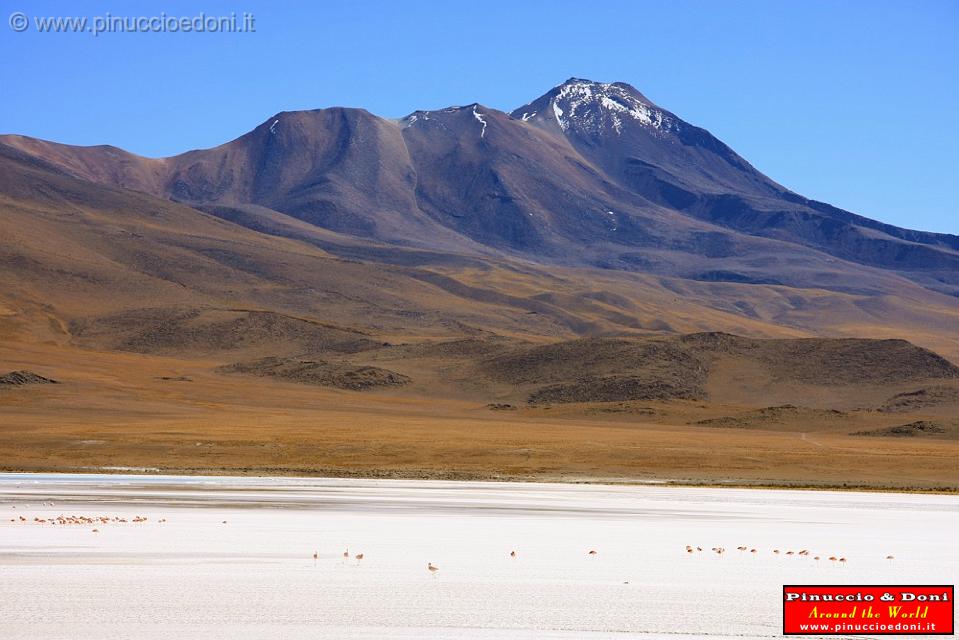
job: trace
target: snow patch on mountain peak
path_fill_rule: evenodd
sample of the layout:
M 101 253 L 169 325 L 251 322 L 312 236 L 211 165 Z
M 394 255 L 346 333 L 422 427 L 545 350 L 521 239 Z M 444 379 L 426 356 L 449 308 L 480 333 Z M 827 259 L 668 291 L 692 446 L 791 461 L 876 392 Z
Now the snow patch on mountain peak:
M 475 104 L 472 109 L 472 114 L 476 120 L 482 124 L 482 128 L 480 137 L 482 138 L 485 137 L 485 133 L 487 126 L 487 122 L 484 118 L 484 114 L 479 113 Z
M 671 116 L 641 99 L 625 85 L 608 83 L 598 83 L 585 80 L 572 79 L 559 87 L 551 101 L 554 114 L 559 125 L 565 131 L 571 127 L 591 133 L 599 133 L 611 127 L 617 134 L 621 134 L 625 123 L 630 120 L 660 132 L 679 130 L 679 125 Z
M 564 111 L 558 105 L 554 99 L 552 102 L 552 108 L 556 119 L 561 128 L 566 129 L 567 125 L 563 119 Z
M 429 121 L 431 112 L 429 111 L 416 111 L 402 120 L 404 129 L 408 128 L 421 121 Z

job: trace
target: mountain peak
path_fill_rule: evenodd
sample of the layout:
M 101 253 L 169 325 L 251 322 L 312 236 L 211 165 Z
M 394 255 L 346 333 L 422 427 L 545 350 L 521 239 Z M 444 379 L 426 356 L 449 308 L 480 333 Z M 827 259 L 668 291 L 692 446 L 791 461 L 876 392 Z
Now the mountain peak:
M 573 77 L 569 77 L 565 82 L 558 86 L 583 84 L 592 85 L 598 85 L 603 84 L 589 79 Z
M 564 131 L 574 130 L 585 134 L 598 135 L 609 132 L 619 135 L 629 123 L 637 123 L 655 132 L 679 131 L 679 123 L 674 117 L 657 107 L 631 85 L 622 82 L 604 83 L 581 78 L 571 77 L 536 100 L 515 110 L 511 115 L 524 121 L 536 118 L 541 121 L 552 119 Z
M 610 87 L 618 87 L 628 91 L 648 102 L 648 100 L 634 87 L 628 83 L 622 82 L 618 82 L 607 83 L 584 78 L 571 77 L 561 84 L 556 86 L 553 90 L 561 89 L 565 87 L 589 87 L 598 90 L 608 89 Z

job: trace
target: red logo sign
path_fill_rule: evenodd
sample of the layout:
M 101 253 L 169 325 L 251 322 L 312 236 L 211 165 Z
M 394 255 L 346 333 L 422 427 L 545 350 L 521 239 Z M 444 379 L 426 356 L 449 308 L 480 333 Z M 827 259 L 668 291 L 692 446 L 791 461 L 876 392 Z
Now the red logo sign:
M 922 585 L 910 586 L 888 585 L 783 585 L 783 635 L 950 635 L 954 633 L 954 585 Z

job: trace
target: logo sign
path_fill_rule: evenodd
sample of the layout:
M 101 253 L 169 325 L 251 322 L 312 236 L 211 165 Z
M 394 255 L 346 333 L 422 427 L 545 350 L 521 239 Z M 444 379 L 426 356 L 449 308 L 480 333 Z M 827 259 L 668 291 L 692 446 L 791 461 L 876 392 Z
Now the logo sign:
M 954 586 L 950 585 L 783 585 L 783 635 L 952 635 L 954 631 Z

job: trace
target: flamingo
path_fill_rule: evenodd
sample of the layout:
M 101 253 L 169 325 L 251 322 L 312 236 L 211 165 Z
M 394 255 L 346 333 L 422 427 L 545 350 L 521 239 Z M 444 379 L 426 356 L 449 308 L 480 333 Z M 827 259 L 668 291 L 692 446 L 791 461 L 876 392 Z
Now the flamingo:
M 888 560 L 893 560 L 894 558 L 894 556 L 892 555 L 887 555 L 886 558 Z
M 313 556 L 314 562 L 315 564 L 318 559 L 318 552 L 314 551 Z
M 751 550 L 750 548 L 750 553 L 755 553 L 753 554 L 757 553 L 757 549 L 753 548 Z
M 349 559 L 350 556 L 348 548 L 347 548 L 342 555 L 343 558 L 345 559 Z
M 588 553 L 589 556 L 593 556 L 597 555 L 597 551 L 593 550 L 589 550 Z
M 510 556 L 511 558 L 515 558 L 516 556 L 516 551 L 514 550 L 510 552 Z
M 356 554 L 354 557 L 358 564 L 359 564 L 359 562 L 363 560 L 365 554 L 361 553 L 360 554 Z
M 430 573 L 435 576 L 436 572 L 438 572 L 440 568 L 434 565 L 430 562 L 428 562 L 428 564 L 427 568 Z

